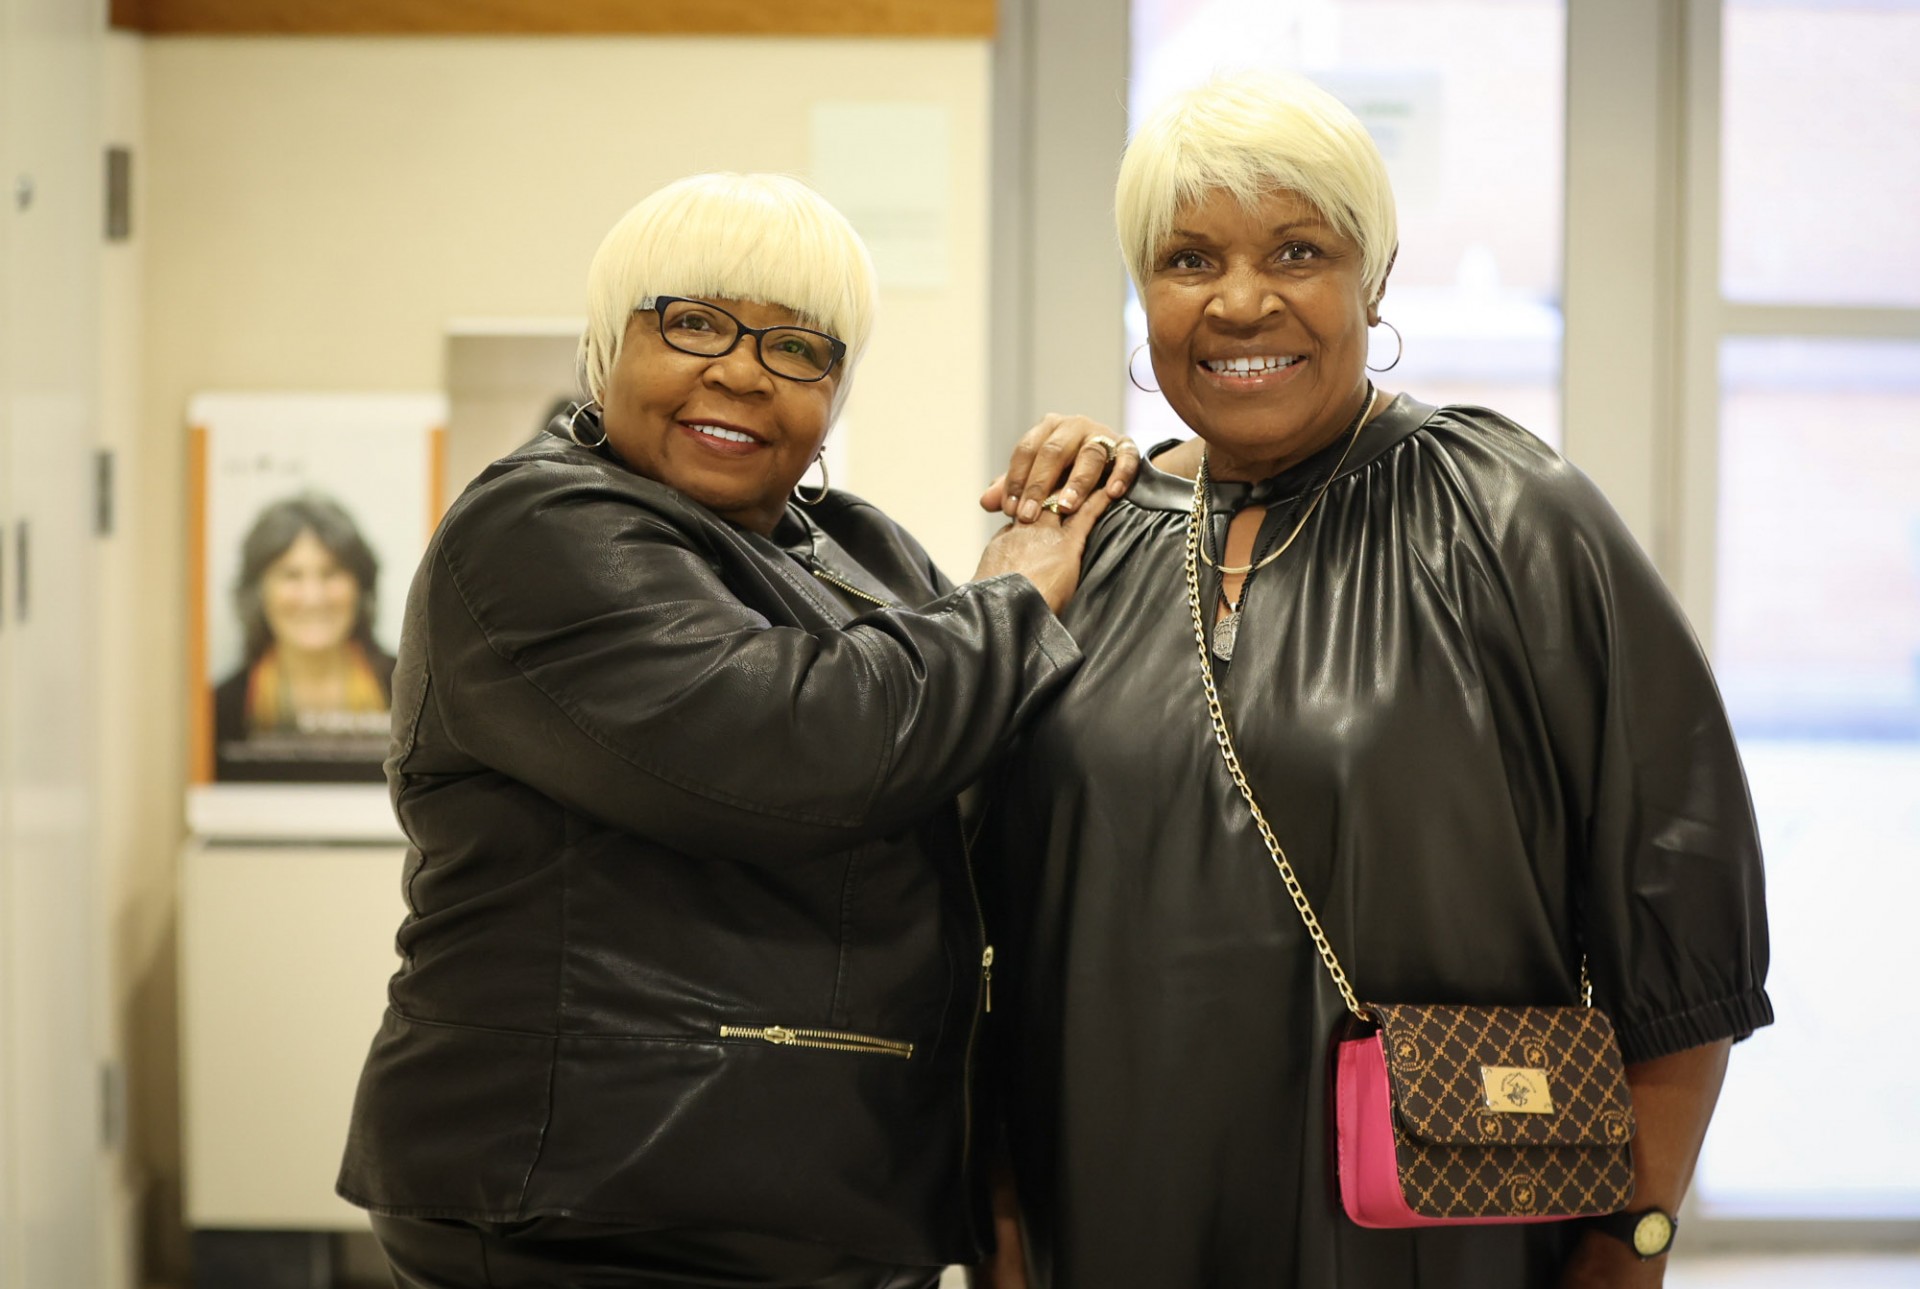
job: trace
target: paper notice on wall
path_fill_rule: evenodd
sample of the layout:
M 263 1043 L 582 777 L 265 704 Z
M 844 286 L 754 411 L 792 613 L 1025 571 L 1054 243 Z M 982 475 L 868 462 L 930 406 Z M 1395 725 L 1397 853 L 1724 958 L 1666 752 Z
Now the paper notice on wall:
M 1397 69 L 1391 70 L 1315 69 L 1311 77 L 1353 111 L 1373 139 L 1387 165 L 1398 205 L 1403 208 L 1431 206 L 1441 198 L 1445 162 L 1443 120 L 1444 104 L 1442 78 L 1438 69 Z
M 811 114 L 811 183 L 849 219 L 868 245 L 883 289 L 943 290 L 950 282 L 951 167 L 950 112 L 944 105 L 915 102 L 816 103 Z

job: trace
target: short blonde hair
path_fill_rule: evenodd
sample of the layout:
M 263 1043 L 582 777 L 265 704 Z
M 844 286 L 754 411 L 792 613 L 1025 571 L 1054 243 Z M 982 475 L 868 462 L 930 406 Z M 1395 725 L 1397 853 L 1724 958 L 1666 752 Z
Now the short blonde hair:
M 1223 189 L 1250 209 L 1274 190 L 1292 190 L 1307 200 L 1343 235 L 1352 238 L 1362 251 L 1362 275 L 1369 304 L 1378 302 L 1397 244 L 1397 220 L 1388 174 L 1377 147 L 1353 113 L 1330 94 L 1301 76 L 1267 72 L 1245 72 L 1217 78 L 1167 99 L 1148 115 L 1125 150 L 1116 186 L 1116 221 L 1122 251 L 1137 289 L 1144 291 L 1154 256 L 1169 235 L 1180 208 Z
M 620 352 L 629 316 L 644 299 L 659 294 L 754 301 L 794 310 L 805 324 L 839 337 L 849 348 L 835 391 L 834 410 L 837 414 L 851 384 L 852 367 L 870 338 L 876 306 L 876 279 L 870 255 L 854 228 L 838 210 L 801 181 L 784 175 L 716 173 L 691 176 L 665 186 L 632 207 L 605 236 L 589 268 L 587 325 L 579 349 L 580 380 L 592 399 L 602 399 Z

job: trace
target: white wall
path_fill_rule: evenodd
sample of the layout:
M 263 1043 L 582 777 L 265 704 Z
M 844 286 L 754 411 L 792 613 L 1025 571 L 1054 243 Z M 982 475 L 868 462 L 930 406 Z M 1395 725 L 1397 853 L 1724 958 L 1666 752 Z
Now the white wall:
M 179 1168 L 172 923 L 184 769 L 185 403 L 206 389 L 377 390 L 441 387 L 450 318 L 580 316 L 587 263 L 602 234 L 630 204 L 667 180 L 705 169 L 808 171 L 810 106 L 819 101 L 910 101 L 942 105 L 951 115 L 949 287 L 884 293 L 879 327 L 846 413 L 851 486 L 906 522 L 953 576 L 969 575 L 988 526 L 973 504 L 986 478 L 986 244 L 989 48 L 985 41 L 602 38 L 152 38 L 128 74 L 143 80 L 137 214 L 144 312 L 144 382 L 123 457 L 133 564 L 115 583 L 127 596 L 108 616 L 138 635 L 119 644 L 109 679 L 125 697 L 115 755 L 139 769 L 119 789 L 125 808 L 110 832 L 138 852 L 129 867 L 122 997 L 136 1015 L 135 1085 L 142 1161 L 157 1184 L 150 1232 L 162 1269 L 179 1262 L 168 1215 L 176 1211 Z M 688 91 L 720 103 L 710 130 L 652 129 L 650 103 Z
M 148 424 L 177 423 L 187 394 L 205 387 L 371 389 L 439 386 L 445 323 L 456 316 L 578 317 L 587 263 L 602 234 L 628 205 L 665 181 L 701 169 L 808 171 L 809 108 L 818 101 L 918 101 L 946 107 L 952 120 L 950 285 L 945 289 L 885 293 L 880 328 L 847 411 L 855 487 L 911 523 L 940 559 L 970 573 L 982 527 L 970 505 L 984 479 L 987 46 L 983 41 L 607 39 L 159 39 L 148 44 L 150 226 Z M 679 91 L 712 95 L 720 104 L 709 130 L 651 129 L 649 104 Z

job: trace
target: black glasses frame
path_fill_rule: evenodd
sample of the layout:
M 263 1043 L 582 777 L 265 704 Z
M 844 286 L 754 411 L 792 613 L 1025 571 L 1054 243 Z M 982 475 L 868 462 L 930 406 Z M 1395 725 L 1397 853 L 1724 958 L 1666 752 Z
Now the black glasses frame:
M 698 298 L 658 295 L 645 298 L 636 306 L 635 312 L 656 311 L 656 324 L 664 343 L 679 352 L 707 358 L 723 357 L 735 350 L 743 338 L 752 336 L 756 360 L 772 375 L 799 383 L 816 383 L 830 375 L 846 356 L 847 344 L 830 334 L 789 324 L 759 328 L 750 327 L 723 307 Z M 731 320 L 737 329 L 734 339 L 725 349 L 713 353 L 689 349 L 677 343 L 669 336 L 665 324 L 666 306 L 675 303 L 695 304 L 721 314 Z M 831 358 L 825 370 L 815 377 L 796 376 L 777 370 L 767 363 L 762 346 L 764 337 L 770 332 L 795 331 L 824 340 L 829 346 Z

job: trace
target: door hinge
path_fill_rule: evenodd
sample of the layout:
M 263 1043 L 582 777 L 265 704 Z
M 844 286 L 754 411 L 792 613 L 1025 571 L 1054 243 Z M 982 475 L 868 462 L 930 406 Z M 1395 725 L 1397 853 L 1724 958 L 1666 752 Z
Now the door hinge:
M 112 449 L 98 449 L 95 454 L 94 482 L 95 486 L 94 525 L 96 535 L 104 537 L 112 535 L 115 527 L 115 496 L 114 489 L 115 455 Z
M 110 146 L 105 149 L 104 228 L 106 240 L 110 242 L 124 242 L 131 238 L 131 149 L 124 146 Z
M 22 518 L 15 522 L 15 606 L 16 620 L 23 623 L 28 619 L 30 604 L 30 529 L 28 519 Z
M 120 1153 L 125 1149 L 127 1133 L 127 1092 L 123 1066 L 118 1061 L 102 1061 L 100 1068 L 100 1140 L 102 1148 L 111 1153 Z

